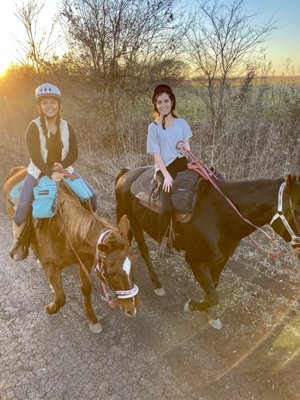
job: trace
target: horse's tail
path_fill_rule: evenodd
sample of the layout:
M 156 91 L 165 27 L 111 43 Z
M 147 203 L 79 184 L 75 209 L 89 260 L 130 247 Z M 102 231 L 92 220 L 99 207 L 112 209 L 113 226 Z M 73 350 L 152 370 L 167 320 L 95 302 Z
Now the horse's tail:
M 118 181 L 121 177 L 122 176 L 128 171 L 130 170 L 127 168 L 122 168 L 119 172 L 115 179 L 115 185 L 116 185 Z

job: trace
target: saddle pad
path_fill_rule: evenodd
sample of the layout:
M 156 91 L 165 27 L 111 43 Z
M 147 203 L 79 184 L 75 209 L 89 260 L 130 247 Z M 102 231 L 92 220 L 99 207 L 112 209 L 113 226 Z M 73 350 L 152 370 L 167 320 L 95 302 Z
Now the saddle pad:
M 80 200 L 88 200 L 93 197 L 91 196 L 93 195 L 91 191 L 87 185 L 82 178 L 70 179 L 71 178 L 66 178 L 65 177 L 64 182 L 73 192 Z
M 43 176 L 43 177 L 39 179 L 38 184 L 33 190 L 34 194 L 34 200 L 32 204 L 32 216 L 35 218 L 49 218 L 53 217 L 56 213 L 57 205 L 56 206 L 57 196 L 57 183 L 53 180 L 47 176 Z
M 154 179 L 155 169 L 153 166 L 143 173 L 135 180 L 131 186 L 131 191 L 134 196 L 146 207 L 155 212 L 159 211 L 161 207 L 161 201 L 158 199 L 155 200 L 151 198 L 152 191 L 156 187 L 156 183 Z
M 23 184 L 25 180 L 26 179 L 23 179 L 15 185 L 11 190 L 8 195 L 9 199 L 13 205 L 17 205 L 16 204 L 18 201 Z

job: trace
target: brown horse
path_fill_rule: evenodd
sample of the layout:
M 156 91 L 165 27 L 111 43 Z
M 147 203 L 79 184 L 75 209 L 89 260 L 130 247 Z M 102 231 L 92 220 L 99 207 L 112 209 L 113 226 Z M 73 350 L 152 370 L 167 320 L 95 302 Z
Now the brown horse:
M 33 219 L 30 223 L 30 242 L 31 248 L 43 267 L 46 277 L 54 291 L 54 300 L 44 308 L 48 314 L 54 314 L 65 304 L 66 298 L 63 289 L 61 275 L 62 269 L 71 264 L 78 264 L 79 268 L 82 292 L 84 300 L 85 312 L 92 332 L 99 332 L 103 329 L 94 312 L 91 299 L 91 291 L 92 287 L 89 275 L 93 266 L 98 262 L 97 274 L 102 281 L 106 293 L 112 293 L 122 312 L 129 316 L 135 316 L 138 306 L 137 287 L 134 283 L 133 276 L 134 259 L 128 240 L 129 222 L 126 216 L 119 221 L 118 228 L 112 226 L 102 218 L 84 207 L 76 197 L 63 185 L 59 185 L 58 196 L 58 207 L 56 215 L 49 219 Z M 10 171 L 3 188 L 4 201 L 9 215 L 13 218 L 14 208 L 9 199 L 10 190 L 26 176 L 26 169 L 22 167 L 15 167 Z M 22 253 L 22 249 L 15 249 Z
M 251 224 L 242 219 L 219 192 L 208 182 L 204 181 L 199 185 L 198 196 L 192 219 L 189 223 L 175 223 L 177 238 L 175 242 L 175 249 L 185 251 L 185 259 L 191 268 L 195 278 L 205 292 L 205 298 L 201 301 L 190 300 L 185 306 L 185 311 L 206 311 L 209 316 L 210 323 L 213 327 L 220 328 L 221 322 L 218 317 L 218 300 L 217 287 L 220 275 L 229 258 L 234 252 L 243 237 L 250 235 L 256 228 L 270 223 L 274 231 L 294 248 L 300 248 L 300 181 L 299 176 L 289 176 L 286 180 L 282 178 L 274 179 L 261 179 L 250 181 L 218 181 L 219 188 L 235 205 L 240 212 Z M 134 196 L 131 192 L 131 186 L 141 174 L 149 169 L 149 167 L 142 167 L 129 170 L 121 170 L 116 179 L 117 220 L 126 214 L 130 220 L 131 230 L 143 258 L 147 266 L 156 294 L 163 295 L 164 291 L 154 271 L 143 233 L 145 232 L 157 241 L 157 214 L 144 206 Z

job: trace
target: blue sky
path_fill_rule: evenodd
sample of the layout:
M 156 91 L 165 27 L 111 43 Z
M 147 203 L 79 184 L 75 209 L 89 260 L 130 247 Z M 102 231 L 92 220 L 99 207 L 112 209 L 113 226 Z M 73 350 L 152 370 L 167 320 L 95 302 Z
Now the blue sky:
M 258 22 L 262 22 L 266 21 L 272 17 L 276 20 L 278 20 L 278 29 L 272 33 L 271 40 L 266 43 L 268 59 L 272 61 L 273 66 L 275 70 L 280 72 L 287 58 L 291 58 L 295 67 L 297 73 L 300 75 L 300 0 L 244 0 L 244 8 L 252 13 L 259 11 L 260 15 L 255 18 Z
M 272 17 L 278 21 L 279 29 L 273 32 L 270 40 L 265 43 L 267 57 L 272 63 L 273 68 L 277 74 L 281 74 L 287 59 L 290 58 L 295 68 L 296 74 L 300 75 L 300 0 L 244 0 L 243 8 L 250 14 L 260 12 L 253 21 L 259 23 L 268 21 Z M 0 73 L 12 62 L 16 61 L 18 44 L 15 38 L 23 36 L 22 28 L 14 15 L 15 3 L 19 3 L 23 0 L 8 1 L 1 0 L 0 7 Z M 57 9 L 56 0 L 45 0 L 47 20 L 49 20 L 49 16 Z M 192 4 L 192 0 L 188 0 L 188 4 Z M 230 2 L 226 0 L 222 2 Z

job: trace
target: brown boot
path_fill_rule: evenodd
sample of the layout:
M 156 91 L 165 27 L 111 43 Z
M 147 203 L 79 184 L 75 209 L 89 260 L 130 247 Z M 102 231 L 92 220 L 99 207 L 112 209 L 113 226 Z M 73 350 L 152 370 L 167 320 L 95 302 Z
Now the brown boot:
M 22 235 L 23 232 L 26 226 L 26 222 L 18 226 L 13 221 L 13 239 L 14 239 L 12 248 L 11 249 L 9 255 L 16 261 L 21 261 L 25 259 L 28 255 L 28 249 L 27 240 L 23 240 Z

